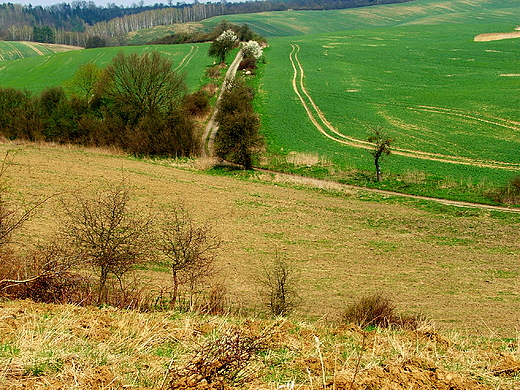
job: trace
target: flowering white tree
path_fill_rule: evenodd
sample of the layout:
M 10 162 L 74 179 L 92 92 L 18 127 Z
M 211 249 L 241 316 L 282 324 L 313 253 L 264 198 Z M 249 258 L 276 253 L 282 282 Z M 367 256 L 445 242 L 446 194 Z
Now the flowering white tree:
M 208 55 L 211 57 L 215 57 L 221 62 L 225 62 L 227 54 L 237 45 L 239 39 L 231 29 L 226 30 L 218 37 L 213 41 L 208 51 Z
M 258 60 L 263 54 L 263 50 L 258 42 L 250 40 L 242 45 L 242 52 L 245 58 L 252 58 L 256 60 Z

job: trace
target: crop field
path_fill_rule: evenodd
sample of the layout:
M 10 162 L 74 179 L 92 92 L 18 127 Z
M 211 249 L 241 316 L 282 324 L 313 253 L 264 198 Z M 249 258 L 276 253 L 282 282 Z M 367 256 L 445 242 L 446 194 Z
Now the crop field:
M 481 24 L 483 28 L 492 29 L 487 32 L 495 32 L 492 26 L 484 26 L 489 23 L 511 23 L 513 28 L 518 22 L 518 3 L 514 0 L 419 0 L 406 3 L 365 7 L 340 10 L 269 12 L 251 14 L 217 16 L 201 22 L 211 28 L 223 19 L 238 24 L 246 23 L 258 33 L 266 37 L 294 36 L 301 35 L 318 34 L 337 31 L 371 28 L 399 26 L 411 24 L 430 25 L 453 23 L 468 23 Z
M 66 51 L 77 50 L 78 48 L 70 46 L 49 44 L 44 44 L 33 42 L 20 42 L 18 41 L 14 42 L 0 41 L 0 61 L 14 60 L 24 58 L 52 54 Z
M 371 170 L 373 163 L 366 140 L 370 129 L 379 126 L 393 139 L 394 155 L 384 161 L 385 172 L 403 176 L 415 171 L 427 177 L 444 177 L 454 181 L 503 185 L 512 177 L 520 173 L 520 114 L 517 108 L 520 103 L 520 61 L 517 55 L 520 40 L 510 39 L 476 43 L 473 37 L 485 31 L 513 31 L 516 24 L 493 23 L 497 16 L 491 13 L 485 23 L 480 19 L 472 23 L 476 11 L 467 14 L 457 13 L 456 24 L 452 18 L 436 18 L 436 23 L 404 23 L 400 26 L 354 29 L 329 33 L 271 38 L 257 103 L 271 151 L 276 154 L 285 154 L 292 151 L 318 154 L 328 161 L 348 169 Z M 420 2 L 381 8 L 393 15 L 399 6 L 412 7 L 424 2 Z M 436 189 L 435 196 L 449 196 L 450 188 Z M 428 193 L 424 185 L 409 191 L 417 193 Z
M 18 88 L 38 92 L 48 87 L 61 85 L 75 73 L 79 66 L 88 62 L 92 62 L 102 67 L 108 65 L 114 56 L 121 50 L 128 54 L 134 52 L 140 53 L 153 50 L 158 51 L 172 60 L 176 71 L 186 72 L 186 80 L 190 89 L 194 90 L 198 88 L 202 76 L 206 67 L 211 65 L 212 61 L 206 54 L 208 48 L 207 44 L 195 44 L 193 45 L 169 45 L 147 46 L 116 47 L 92 49 L 52 54 L 9 61 L 0 61 L 0 86 Z

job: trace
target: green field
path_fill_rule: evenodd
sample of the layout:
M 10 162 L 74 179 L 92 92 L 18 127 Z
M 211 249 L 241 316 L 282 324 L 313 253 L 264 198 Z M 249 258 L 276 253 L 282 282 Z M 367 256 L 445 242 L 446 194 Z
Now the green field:
M 270 38 L 257 104 L 271 152 L 277 155 L 295 152 L 318 154 L 341 169 L 371 171 L 373 162 L 365 143 L 370 127 L 381 126 L 394 140 L 395 155 L 384 161 L 384 170 L 401 183 L 387 182 L 388 187 L 414 193 L 476 200 L 474 191 L 467 187 L 502 185 L 520 172 L 520 114 L 519 110 L 520 62 L 517 56 L 520 40 L 510 39 L 487 42 L 475 42 L 474 37 L 481 33 L 514 31 L 515 26 L 510 1 L 486 2 L 480 1 L 471 6 L 461 1 L 454 1 L 444 14 L 439 11 L 446 2 L 417 1 L 412 3 L 352 10 L 315 12 L 319 16 L 311 24 L 308 13 L 292 12 L 285 21 L 317 31 L 327 15 L 331 17 L 330 23 L 323 23 L 324 29 L 333 26 L 343 17 L 346 21 L 357 20 L 356 26 L 366 25 L 362 28 L 311 35 L 296 35 Z M 266 24 L 272 21 L 277 33 L 283 33 L 280 25 L 285 18 L 266 14 Z M 403 182 L 405 176 L 421 177 L 420 183 Z M 311 121 L 304 107 L 309 109 L 318 126 Z M 247 16 L 261 21 L 261 14 Z
M 44 44 L 33 42 L 14 42 L 0 41 L 0 61 L 16 60 L 17 59 L 52 54 L 65 51 L 75 50 L 75 48 L 69 46 Z
M 186 80 L 190 89 L 195 90 L 199 87 L 200 81 L 206 67 L 211 65 L 212 61 L 207 55 L 208 44 L 195 44 L 193 45 L 172 45 L 117 47 L 81 50 L 20 59 L 9 61 L 0 61 L 0 86 L 24 89 L 36 92 L 41 91 L 47 87 L 61 85 L 75 73 L 79 66 L 88 62 L 92 62 L 102 67 L 106 66 L 117 53 L 122 50 L 126 53 L 136 52 L 141 53 L 147 51 L 156 50 L 172 60 L 176 70 L 186 73 Z
M 460 23 L 468 23 L 484 25 L 491 23 L 512 23 L 514 28 L 519 22 L 518 2 L 514 0 L 417 0 L 407 3 L 346 9 L 342 10 L 307 11 L 269 12 L 253 14 L 231 15 L 220 16 L 208 19 L 201 23 L 209 28 L 213 27 L 223 19 L 238 24 L 245 23 L 252 27 L 254 31 L 266 37 L 294 36 L 301 35 L 318 34 L 337 31 L 370 28 L 402 26 L 411 24 L 430 25 Z M 487 32 L 493 32 L 501 30 L 493 30 L 493 26 L 486 26 Z

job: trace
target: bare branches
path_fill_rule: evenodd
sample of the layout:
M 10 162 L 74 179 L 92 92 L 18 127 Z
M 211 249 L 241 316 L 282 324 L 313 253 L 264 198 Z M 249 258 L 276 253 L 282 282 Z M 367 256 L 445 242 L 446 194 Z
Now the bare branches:
M 85 256 L 86 260 L 90 263 L 98 274 L 99 279 L 98 292 L 98 304 L 102 303 L 107 301 L 107 282 L 109 277 L 113 276 L 119 280 L 137 264 L 144 260 L 148 248 L 146 236 L 149 231 L 151 220 L 131 212 L 129 208 L 129 194 L 127 189 L 120 185 L 110 187 L 105 191 L 98 190 L 94 198 L 89 199 L 76 194 L 72 205 L 66 206 L 67 220 L 64 230 L 65 236 L 73 247 Z
M 207 279 L 214 275 L 215 271 L 214 264 L 217 254 L 222 242 L 208 223 L 197 225 L 187 210 L 179 206 L 166 216 L 164 224 L 160 227 L 159 250 L 171 269 L 173 282 L 173 293 L 171 305 L 175 305 L 177 300 L 180 286 L 185 285 L 189 291 L 190 307 L 193 306 L 193 297 L 195 289 Z

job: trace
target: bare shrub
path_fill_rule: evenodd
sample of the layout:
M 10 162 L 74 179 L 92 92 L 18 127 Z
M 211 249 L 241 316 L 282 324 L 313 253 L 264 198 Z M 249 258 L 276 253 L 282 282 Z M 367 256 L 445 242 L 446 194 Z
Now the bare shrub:
M 294 270 L 283 260 L 277 256 L 274 261 L 271 267 L 264 271 L 264 277 L 262 283 L 262 289 L 261 293 L 264 297 L 265 304 L 271 314 L 275 316 L 286 316 L 296 307 L 299 301 L 299 297 L 296 286 L 296 275 Z
M 217 338 L 210 338 L 203 344 L 199 350 L 184 366 L 172 370 L 171 374 L 172 378 L 168 386 L 168 390 L 193 388 L 226 389 L 243 384 L 250 380 L 252 376 L 248 367 L 257 354 L 266 348 L 275 331 L 271 327 L 259 335 L 254 335 L 251 331 L 237 328 L 228 328 Z
M 353 323 L 363 328 L 369 326 L 389 327 L 395 315 L 394 316 L 395 307 L 392 301 L 381 293 L 378 293 L 373 295 L 360 298 L 358 301 L 348 306 L 345 312 L 344 317 L 345 322 Z
M 172 274 L 173 290 L 171 302 L 172 308 L 176 305 L 179 298 L 181 287 L 184 291 L 187 299 L 183 302 L 186 309 L 193 310 L 197 304 L 197 295 L 203 295 L 204 286 L 215 274 L 215 260 L 222 242 L 209 223 L 197 225 L 191 215 L 182 205 L 165 215 L 164 222 L 160 229 L 158 246 L 164 262 L 170 267 Z
M 88 198 L 77 193 L 74 196 L 73 202 L 68 204 L 64 203 L 66 218 L 63 229 L 63 233 L 70 246 L 80 253 L 93 268 L 98 276 L 97 295 L 97 304 L 108 303 L 109 287 L 109 278 L 114 278 L 121 291 L 125 291 L 124 278 L 127 273 L 144 260 L 147 253 L 148 236 L 151 220 L 131 210 L 129 206 L 129 192 L 122 184 L 117 186 L 111 186 L 104 191 L 99 189 L 93 198 Z
M 492 196 L 495 200 L 507 204 L 520 204 L 520 174 L 512 178 L 507 184 L 507 185 L 495 191 Z
M 344 322 L 356 324 L 362 328 L 371 326 L 385 328 L 393 326 L 408 329 L 417 329 L 424 320 L 423 316 L 417 315 L 410 315 L 406 316 L 397 314 L 395 305 L 391 299 L 381 293 L 377 293 L 373 295 L 362 297 L 354 303 L 348 306 L 344 313 L 343 318 Z
M 59 243 L 56 242 L 37 248 L 24 257 L 12 255 L 8 258 L 2 258 L 2 266 L 0 270 L 0 294 L 11 299 L 22 299 L 29 298 L 37 302 L 56 303 L 89 303 L 90 291 L 90 281 L 73 270 L 84 262 L 81 254 L 72 252 Z
M 220 76 L 220 70 L 218 66 L 215 66 L 208 68 L 206 71 L 207 76 L 210 78 L 219 78 Z

